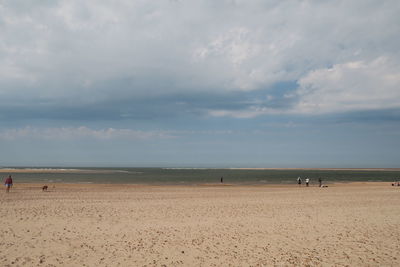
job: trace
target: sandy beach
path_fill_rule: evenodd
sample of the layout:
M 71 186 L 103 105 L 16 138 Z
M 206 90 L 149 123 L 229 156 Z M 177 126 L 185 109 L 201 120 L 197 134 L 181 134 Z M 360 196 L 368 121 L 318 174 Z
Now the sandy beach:
M 213 185 L 179 186 L 49 184 L 48 192 L 41 192 L 41 184 L 17 184 L 9 194 L 0 191 L 1 210 L 0 251 L 0 266 L 7 266 L 312 266 L 400 266 L 400 234 L 400 187 L 393 187 L 388 183 L 367 183 L 333 184 L 327 188 L 272 185 L 262 186 Z

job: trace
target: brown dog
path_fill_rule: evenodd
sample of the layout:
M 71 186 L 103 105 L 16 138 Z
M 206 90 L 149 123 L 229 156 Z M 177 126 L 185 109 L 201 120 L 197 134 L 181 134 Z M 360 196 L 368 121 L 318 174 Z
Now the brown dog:
M 42 187 L 42 191 L 47 191 L 48 187 L 49 186 L 45 185 Z

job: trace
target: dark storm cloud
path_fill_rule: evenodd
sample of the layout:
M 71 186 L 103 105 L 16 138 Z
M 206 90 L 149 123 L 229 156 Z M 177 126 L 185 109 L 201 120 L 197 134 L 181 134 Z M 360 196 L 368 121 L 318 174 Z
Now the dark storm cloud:
M 292 91 L 292 85 L 286 83 L 275 86 L 275 89 L 269 89 L 247 92 L 239 91 L 222 93 L 217 90 L 214 92 L 194 92 L 172 93 L 164 95 L 133 95 L 126 93 L 123 98 L 118 92 L 114 95 L 110 94 L 95 101 L 88 101 L 84 98 L 48 99 L 44 98 L 38 99 L 32 103 L 28 100 L 21 102 L 21 99 L 10 99 L 0 107 L 0 117 L 5 121 L 37 119 L 68 120 L 90 121 L 93 120 L 120 120 L 131 119 L 144 120 L 148 119 L 157 120 L 161 120 L 165 118 L 188 117 L 207 117 L 210 110 L 221 110 L 238 111 L 245 110 L 251 107 L 265 107 L 284 110 L 293 103 L 284 98 L 285 92 Z M 111 86 L 117 90 L 128 90 L 117 86 L 120 84 L 126 84 L 124 80 Z M 282 86 L 288 86 L 284 90 Z

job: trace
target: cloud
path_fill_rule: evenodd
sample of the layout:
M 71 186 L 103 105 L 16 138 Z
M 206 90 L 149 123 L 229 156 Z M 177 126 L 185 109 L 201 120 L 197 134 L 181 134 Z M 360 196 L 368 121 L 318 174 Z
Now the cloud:
M 94 129 L 86 126 L 72 127 L 34 127 L 29 126 L 21 128 L 9 128 L 0 130 L 0 140 L 11 141 L 27 139 L 38 140 L 52 140 L 56 141 L 77 140 L 85 140 L 90 139 L 98 141 L 128 140 L 149 141 L 156 140 L 175 139 L 181 137 L 198 135 L 207 136 L 228 135 L 237 134 L 239 133 L 231 130 L 208 130 L 204 129 L 196 130 L 140 130 L 121 128 L 110 128 Z
M 270 108 L 263 107 L 251 106 L 250 108 L 243 110 L 210 110 L 208 113 L 209 115 L 217 117 L 227 117 L 225 116 L 236 118 L 253 118 L 261 115 L 270 114 L 279 114 L 283 113 L 274 109 Z
M 308 73 L 298 81 L 298 88 L 282 97 L 288 101 L 292 100 L 292 104 L 290 107 L 278 108 L 272 108 L 267 106 L 267 101 L 258 105 L 249 106 L 241 110 L 211 110 L 209 115 L 216 116 L 227 116 L 239 118 L 250 118 L 262 115 L 286 114 L 298 114 L 309 115 L 337 113 L 348 113 L 360 111 L 371 111 L 400 109 L 400 92 L 399 88 L 400 80 L 400 63 L 385 57 L 380 57 L 376 59 L 368 62 L 362 61 L 357 61 L 334 65 L 330 68 L 326 68 L 314 70 Z
M 318 69 L 311 72 L 299 80 L 299 88 L 297 92 L 299 98 L 299 102 L 294 108 L 296 112 L 307 113 L 327 113 L 344 112 L 364 110 L 375 110 L 400 108 L 400 92 L 399 88 L 400 80 L 400 62 L 393 61 L 385 57 L 381 57 L 369 62 L 361 61 L 349 62 L 335 65 L 331 68 Z
M 297 89 L 283 95 L 283 99 L 292 104 L 283 108 L 268 107 L 266 101 L 257 105 L 251 105 L 241 110 L 210 110 L 208 114 L 218 117 L 228 116 L 238 118 L 251 118 L 262 115 L 291 114 L 316 115 L 336 113 L 349 113 L 359 111 L 372 111 L 400 109 L 400 62 L 386 57 L 380 57 L 376 59 L 368 62 L 364 61 L 353 61 L 334 65 L 330 68 L 317 69 L 309 72 L 298 80 L 298 87 Z
M 69 140 L 84 139 L 107 140 L 119 139 L 126 140 L 160 139 L 174 138 L 172 134 L 166 131 L 146 131 L 127 129 L 117 129 L 113 128 L 99 129 L 93 129 L 83 126 L 79 127 L 44 128 L 30 127 L 11 129 L 6 129 L 0 132 L 0 139 L 7 140 L 32 139 L 51 140 Z
M 306 1 L 159 1 L 155 2 L 118 0 L 113 2 L 101 1 L 14 1 L 0 2 L 0 103 L 3 120 L 45 118 L 74 120 L 80 117 L 88 120 L 105 119 L 162 118 L 184 114 L 227 116 L 246 118 L 268 114 L 310 113 L 314 111 L 329 112 L 367 108 L 379 108 L 383 105 L 370 100 L 371 87 L 362 91 L 360 81 L 354 81 L 351 75 L 343 74 L 338 82 L 342 89 L 333 91 L 332 72 L 349 71 L 359 79 L 376 70 L 384 78 L 369 82 L 380 86 L 385 93 L 392 92 L 389 75 L 396 75 L 400 58 L 398 51 L 400 45 L 398 16 L 400 5 L 398 1 L 340 1 L 336 2 Z M 343 92 L 352 82 L 359 83 L 350 95 L 359 95 L 359 100 L 346 105 Z M 275 90 L 277 83 L 299 83 L 299 90 L 284 91 L 286 96 Z M 336 108 L 323 98 L 322 92 L 339 102 Z M 350 68 L 350 64 L 360 64 L 356 69 Z M 396 107 L 393 99 L 389 105 Z

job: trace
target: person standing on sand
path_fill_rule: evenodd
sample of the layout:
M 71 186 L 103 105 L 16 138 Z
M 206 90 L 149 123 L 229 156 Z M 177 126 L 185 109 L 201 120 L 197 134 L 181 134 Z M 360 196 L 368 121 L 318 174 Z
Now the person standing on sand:
M 309 183 L 310 179 L 308 178 L 305 179 L 306 185 L 307 188 L 309 185 Z
M 9 177 L 5 179 L 5 182 L 4 183 L 6 187 L 6 191 L 7 193 L 9 192 L 11 187 L 12 187 L 13 183 L 11 176 L 10 174 Z
M 297 182 L 300 188 L 302 182 L 301 177 L 298 177 L 297 180 Z

